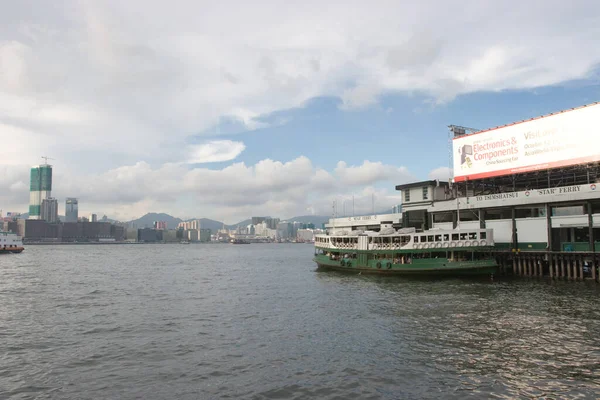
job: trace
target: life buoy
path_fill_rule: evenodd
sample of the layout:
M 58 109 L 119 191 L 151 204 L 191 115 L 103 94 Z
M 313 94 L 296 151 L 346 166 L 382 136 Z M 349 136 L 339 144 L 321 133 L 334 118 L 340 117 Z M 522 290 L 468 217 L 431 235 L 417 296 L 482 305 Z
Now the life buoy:
M 454 248 L 457 247 L 457 243 L 456 242 L 452 242 L 451 241 L 450 246 Z
M 450 243 L 447 242 L 443 243 L 443 247 L 446 248 L 450 247 L 449 246 L 449 244 Z
M 463 246 L 463 242 L 461 241 L 460 241 L 457 243 L 458 247 L 462 247 Z
M 484 246 L 487 244 L 485 240 L 481 240 L 480 243 L 483 247 Z
M 436 248 L 441 248 L 442 244 L 440 243 L 436 243 Z
M 376 266 L 379 270 L 381 267 L 381 262 L 377 262 Z
M 390 262 L 389 261 L 386 265 L 387 269 L 391 269 L 392 267 L 392 263 Z
M 429 244 L 427 243 L 423 244 L 422 247 L 423 249 L 427 249 L 429 246 Z
M 465 241 L 464 245 L 466 246 L 464 247 L 469 247 L 471 245 L 470 241 Z
M 472 243 L 472 246 L 478 246 L 479 245 L 479 241 L 478 243 L 475 239 Z

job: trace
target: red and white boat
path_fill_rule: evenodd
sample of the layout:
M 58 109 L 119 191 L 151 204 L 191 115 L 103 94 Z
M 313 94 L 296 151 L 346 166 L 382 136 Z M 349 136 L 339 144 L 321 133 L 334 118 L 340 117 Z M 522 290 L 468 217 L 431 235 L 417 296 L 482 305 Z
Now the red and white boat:
M 22 239 L 14 233 L 8 232 L 0 231 L 0 254 L 21 253 L 24 249 Z

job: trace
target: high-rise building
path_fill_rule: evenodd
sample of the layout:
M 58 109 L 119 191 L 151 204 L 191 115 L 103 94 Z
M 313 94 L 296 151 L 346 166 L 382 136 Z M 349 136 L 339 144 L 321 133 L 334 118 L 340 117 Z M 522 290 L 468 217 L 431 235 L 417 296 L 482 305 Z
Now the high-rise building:
M 201 225 L 201 221 L 199 220 L 191 220 L 189 221 L 185 221 L 178 224 L 178 229 L 191 230 L 199 230 Z
M 46 199 L 51 197 L 52 181 L 52 167 L 49 163 L 31 167 L 30 176 L 30 196 L 29 215 L 29 219 L 41 219 L 41 210 L 42 200 Z
M 257 225 L 265 221 L 265 217 L 252 217 L 252 225 Z
M 42 200 L 40 210 L 41 210 L 40 215 L 40 219 L 44 220 L 50 223 L 54 223 L 58 222 L 58 203 L 57 199 L 53 198 L 46 198 Z
M 77 222 L 78 220 L 78 199 L 76 198 L 67 198 L 65 204 L 65 222 Z
M 161 230 L 167 230 L 167 222 L 165 221 L 153 221 L 154 229 Z
M 89 221 L 90 222 L 97 222 L 97 214 L 90 214 Z

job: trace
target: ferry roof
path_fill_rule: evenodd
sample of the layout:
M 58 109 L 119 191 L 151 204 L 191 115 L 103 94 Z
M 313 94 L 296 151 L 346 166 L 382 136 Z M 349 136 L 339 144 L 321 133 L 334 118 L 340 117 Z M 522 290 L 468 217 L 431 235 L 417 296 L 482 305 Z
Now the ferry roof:
M 425 180 L 427 181 L 422 181 L 416 182 L 400 185 L 396 185 L 395 189 L 398 190 L 402 190 L 409 189 L 414 187 L 433 186 L 444 186 L 448 186 L 449 184 L 450 183 L 444 181 L 430 180 Z

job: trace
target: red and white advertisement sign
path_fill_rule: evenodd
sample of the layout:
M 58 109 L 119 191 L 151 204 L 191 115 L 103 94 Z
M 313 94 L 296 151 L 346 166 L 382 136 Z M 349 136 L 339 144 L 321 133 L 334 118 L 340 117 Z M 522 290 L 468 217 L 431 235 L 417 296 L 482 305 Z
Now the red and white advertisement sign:
M 455 138 L 453 143 L 454 182 L 485 178 L 598 161 L 600 161 L 600 104 L 593 104 L 581 108 L 564 111 L 559 113 Z

